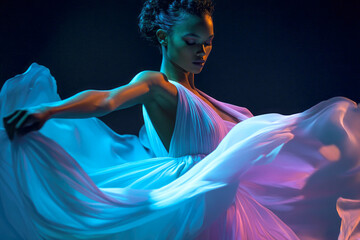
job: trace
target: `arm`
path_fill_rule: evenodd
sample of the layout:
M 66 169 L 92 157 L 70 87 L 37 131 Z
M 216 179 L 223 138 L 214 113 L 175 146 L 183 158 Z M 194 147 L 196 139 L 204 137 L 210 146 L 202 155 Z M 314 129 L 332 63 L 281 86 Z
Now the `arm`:
M 97 90 L 90 90 L 84 91 L 64 100 L 52 103 L 43 104 L 39 106 L 49 115 L 49 118 L 81 118 L 98 117 L 103 116 L 113 111 L 130 107 L 139 104 L 147 103 L 152 101 L 154 97 L 154 93 L 153 89 L 160 84 L 161 79 L 163 76 L 161 73 L 153 71 L 144 71 L 139 73 L 127 84 L 114 89 L 101 91 Z
M 154 89 L 160 89 L 166 76 L 159 72 L 151 71 L 143 71 L 136 75 L 130 82 L 130 83 L 114 89 L 102 91 L 92 90 L 83 91 L 69 98 L 59 101 L 51 103 L 45 103 L 31 108 L 18 110 L 3 119 L 6 132 L 11 140 L 16 132 L 22 135 L 34 130 L 39 130 L 49 118 L 82 118 L 97 117 L 105 115 L 115 110 L 126 108 L 139 104 L 152 102 L 155 97 L 154 91 L 160 92 Z

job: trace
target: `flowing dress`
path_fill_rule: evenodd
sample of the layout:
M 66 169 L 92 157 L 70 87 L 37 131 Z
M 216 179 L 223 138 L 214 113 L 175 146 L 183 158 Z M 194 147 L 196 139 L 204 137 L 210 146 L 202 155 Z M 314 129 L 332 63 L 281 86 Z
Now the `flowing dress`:
M 290 115 L 273 113 L 254 116 L 246 108 L 218 101 L 200 91 L 201 95 L 230 116 L 238 120 L 237 124 L 223 120 L 215 111 L 200 98 L 175 81 L 168 80 L 177 87 L 178 98 L 175 127 L 171 139 L 169 151 L 165 148 L 143 104 L 142 108 L 144 121 L 138 135 L 118 134 L 97 118 L 77 119 L 49 119 L 40 130 L 9 140 L 1 121 L 0 128 L 0 234 L 3 239 L 228 239 L 274 239 L 278 240 L 299 239 L 334 239 L 349 240 L 360 239 L 360 110 L 356 102 L 344 97 L 335 97 L 319 103 L 303 112 Z M 33 63 L 26 72 L 7 80 L 0 92 L 0 118 L 5 117 L 17 109 L 60 100 L 57 91 L 56 82 L 46 67 Z

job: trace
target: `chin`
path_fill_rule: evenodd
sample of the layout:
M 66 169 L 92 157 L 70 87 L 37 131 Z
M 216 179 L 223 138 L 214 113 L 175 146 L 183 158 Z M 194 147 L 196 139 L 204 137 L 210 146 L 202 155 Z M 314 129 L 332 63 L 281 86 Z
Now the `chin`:
M 190 66 L 187 68 L 182 68 L 186 71 L 194 74 L 197 74 L 201 72 L 203 70 L 204 66 L 200 68 L 195 66 Z
M 201 69 L 198 68 L 196 69 L 194 69 L 189 72 L 191 72 L 195 74 L 197 74 L 201 72 L 203 68 L 199 68 Z

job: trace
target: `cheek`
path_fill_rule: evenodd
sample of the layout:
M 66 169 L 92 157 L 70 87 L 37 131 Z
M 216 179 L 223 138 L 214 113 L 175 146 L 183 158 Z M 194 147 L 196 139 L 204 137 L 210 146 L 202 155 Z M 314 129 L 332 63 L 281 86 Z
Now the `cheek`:
M 193 51 L 190 48 L 186 47 L 179 47 L 175 49 L 172 49 L 174 50 L 169 52 L 169 57 L 174 61 L 178 63 L 180 63 L 185 64 L 193 61 L 194 55 Z
M 193 61 L 193 58 L 194 54 L 192 50 L 188 48 L 184 48 L 180 51 L 179 55 L 180 54 L 184 61 L 189 62 L 189 61 Z

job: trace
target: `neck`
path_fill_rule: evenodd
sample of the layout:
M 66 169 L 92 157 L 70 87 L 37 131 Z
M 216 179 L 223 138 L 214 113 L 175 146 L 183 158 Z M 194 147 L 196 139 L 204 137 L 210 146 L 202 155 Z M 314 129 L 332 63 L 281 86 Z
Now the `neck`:
M 177 65 L 165 59 L 165 56 L 163 56 L 160 71 L 166 75 L 168 79 L 175 81 L 181 84 L 190 90 L 195 90 L 194 79 L 194 73 L 186 72 Z

